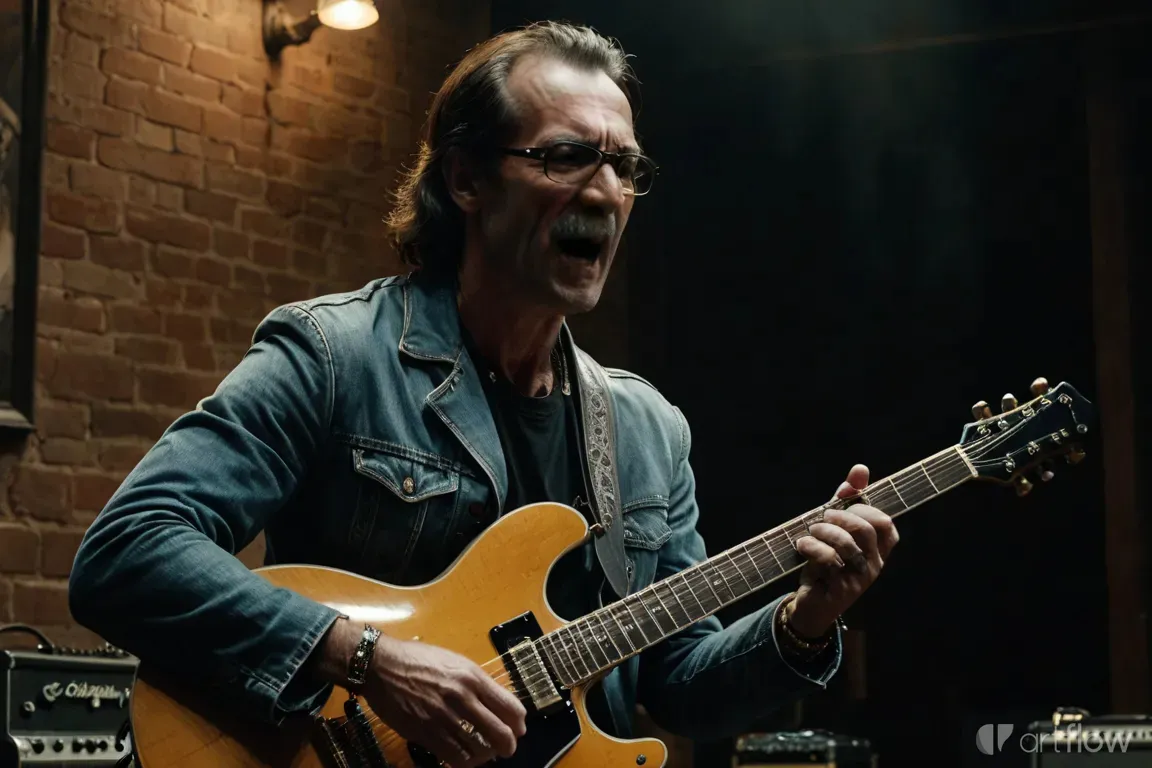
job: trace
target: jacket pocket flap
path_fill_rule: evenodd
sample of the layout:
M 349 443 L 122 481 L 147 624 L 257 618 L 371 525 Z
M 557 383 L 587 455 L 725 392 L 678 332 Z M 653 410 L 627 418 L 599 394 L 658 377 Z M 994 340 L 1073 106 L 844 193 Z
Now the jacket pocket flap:
M 665 544 L 672 534 L 671 529 L 667 522 L 667 506 L 654 504 L 628 510 L 623 516 L 625 545 L 640 548 L 654 550 L 658 549 Z
M 455 492 L 459 485 L 459 473 L 422 462 L 409 457 L 361 448 L 354 448 L 352 454 L 355 471 L 380 483 L 389 489 L 400 499 L 407 502 L 417 502 L 434 496 Z

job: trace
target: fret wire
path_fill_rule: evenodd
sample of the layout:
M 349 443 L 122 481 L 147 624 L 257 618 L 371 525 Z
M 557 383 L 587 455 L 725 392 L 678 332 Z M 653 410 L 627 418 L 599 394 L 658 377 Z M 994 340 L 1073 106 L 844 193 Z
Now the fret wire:
M 628 643 L 632 653 L 636 653 L 637 649 L 629 637 L 626 629 L 620 623 L 619 619 L 609 605 L 606 609 L 609 615 L 620 629 L 625 639 Z
M 591 674 L 591 670 L 584 659 L 583 654 L 579 652 L 579 648 L 576 646 L 576 652 L 574 657 L 578 660 L 585 670 L 584 678 Z M 576 643 L 572 641 L 572 636 L 571 625 L 566 625 L 561 631 L 568 631 L 569 642 L 575 647 Z M 574 669 L 578 672 L 580 671 L 574 664 Z
M 676 591 L 670 583 L 666 583 L 666 587 L 680 608 L 684 615 L 685 619 L 685 627 L 692 622 L 692 616 L 680 599 Z
M 608 626 L 604 623 L 602 613 L 606 609 L 602 609 L 597 611 L 593 614 L 600 623 L 605 635 L 616 651 L 618 656 L 617 661 L 622 660 L 627 654 L 623 653 L 616 643 Z
M 757 565 L 754 558 L 748 550 L 748 545 L 746 543 L 741 546 L 745 555 L 751 563 L 757 574 L 761 582 L 767 583 L 767 580 Z
M 591 628 L 587 626 L 587 619 L 580 619 L 574 623 L 588 653 L 593 663 L 599 670 L 609 665 L 609 660 L 600 648 L 591 632 Z M 600 650 L 605 662 L 601 664 L 596 657 L 596 651 Z M 586 627 L 589 631 L 586 636 L 585 632 Z
M 749 590 L 746 594 L 750 593 L 755 590 L 744 574 L 742 570 L 728 550 L 724 554 L 732 564 L 736 571 L 744 581 Z
M 666 634 L 658 619 L 657 615 L 652 610 L 644 599 L 644 594 L 650 590 L 646 589 L 635 594 L 636 599 L 641 605 L 654 624 L 658 635 L 657 640 L 661 639 Z
M 700 609 L 700 615 L 697 619 L 704 616 L 708 613 L 703 604 L 699 599 L 692 587 L 686 575 L 691 569 L 686 569 L 678 573 L 684 583 L 688 588 L 689 592 L 696 601 Z M 687 615 L 691 618 L 691 613 Z
M 639 629 L 640 634 L 644 641 L 644 645 L 647 646 L 652 642 L 645 632 L 640 620 L 636 618 L 636 615 L 628 601 L 635 596 L 627 596 L 620 601 L 625 607 L 629 615 L 632 619 L 632 623 Z
M 699 573 L 717 601 L 720 606 L 724 606 L 724 602 L 719 597 L 715 590 L 712 586 L 709 579 L 703 573 L 701 566 L 708 562 L 706 561 L 696 566 L 695 570 Z
M 714 572 L 718 572 L 730 597 L 729 601 L 722 601 L 724 605 L 734 601 L 739 598 L 736 593 L 732 588 L 727 578 L 724 573 L 724 571 L 717 558 L 713 558 L 710 562 L 712 563 L 712 569 Z
M 681 626 L 674 616 L 661 599 L 658 592 L 658 585 L 654 584 L 652 588 L 653 594 L 662 607 L 664 614 L 670 618 L 673 624 L 673 631 L 680 630 Z
M 549 643 L 552 647 L 552 654 L 554 666 L 564 675 L 571 674 L 565 682 L 569 684 L 574 684 L 579 678 L 574 666 L 569 661 L 565 661 L 562 654 L 556 650 L 556 645 L 559 640 L 560 648 L 566 653 L 562 640 L 557 632 L 550 635 L 544 635 L 549 639 Z

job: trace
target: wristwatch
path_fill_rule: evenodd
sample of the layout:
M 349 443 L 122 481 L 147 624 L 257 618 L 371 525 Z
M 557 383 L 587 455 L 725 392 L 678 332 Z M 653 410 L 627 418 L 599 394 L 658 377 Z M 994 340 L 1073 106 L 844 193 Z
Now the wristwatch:
M 349 687 L 355 689 L 363 685 L 366 681 L 367 672 L 377 641 L 381 634 L 379 630 L 366 624 L 364 630 L 356 648 L 350 658 L 348 674 Z

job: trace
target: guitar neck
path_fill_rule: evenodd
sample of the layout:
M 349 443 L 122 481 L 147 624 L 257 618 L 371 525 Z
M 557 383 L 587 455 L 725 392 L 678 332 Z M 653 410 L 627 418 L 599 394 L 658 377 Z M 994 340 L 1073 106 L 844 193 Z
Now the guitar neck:
M 538 643 L 566 687 L 590 680 L 636 654 L 801 567 L 805 560 L 795 549 L 795 540 L 807 534 L 808 526 L 823 519 L 824 511 L 863 502 L 895 517 L 954 488 L 978 474 L 961 446 L 954 446 L 873 483 L 851 500 L 835 500 L 594 612 L 540 638 Z

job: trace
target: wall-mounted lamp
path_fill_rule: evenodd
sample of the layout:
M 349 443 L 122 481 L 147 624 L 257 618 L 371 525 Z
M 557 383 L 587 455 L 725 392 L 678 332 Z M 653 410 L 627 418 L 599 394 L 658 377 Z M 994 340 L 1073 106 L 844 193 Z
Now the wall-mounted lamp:
M 299 45 L 308 41 L 315 30 L 322 25 L 343 30 L 354 30 L 372 26 L 379 18 L 379 13 L 372 0 L 318 0 L 317 9 L 302 19 L 296 19 L 287 13 L 280 0 L 264 0 L 263 36 L 265 49 L 269 56 L 276 58 L 284 47 L 291 45 Z

